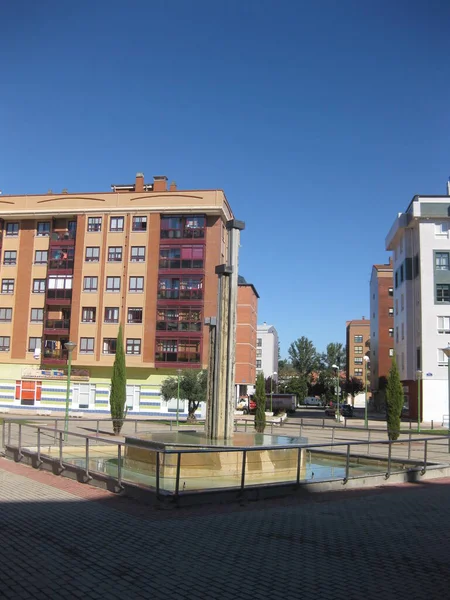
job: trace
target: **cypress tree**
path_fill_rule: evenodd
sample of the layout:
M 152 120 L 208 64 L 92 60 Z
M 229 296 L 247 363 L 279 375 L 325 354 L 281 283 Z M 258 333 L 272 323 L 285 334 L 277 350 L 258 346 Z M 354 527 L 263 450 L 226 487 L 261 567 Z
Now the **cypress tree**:
M 126 415 L 126 374 L 125 355 L 122 330 L 122 325 L 120 325 L 116 344 L 116 352 L 111 381 L 110 404 L 110 410 L 113 421 L 113 430 L 116 435 L 120 434 Z
M 393 356 L 386 389 L 386 415 L 388 434 L 389 440 L 394 440 L 398 439 L 400 432 L 401 414 L 404 401 L 403 387 L 400 378 L 395 356 Z
M 255 424 L 255 428 L 258 433 L 263 433 L 265 428 L 266 422 L 265 410 L 266 406 L 265 383 L 264 375 L 261 371 L 257 376 L 256 383 L 255 397 L 256 405 Z

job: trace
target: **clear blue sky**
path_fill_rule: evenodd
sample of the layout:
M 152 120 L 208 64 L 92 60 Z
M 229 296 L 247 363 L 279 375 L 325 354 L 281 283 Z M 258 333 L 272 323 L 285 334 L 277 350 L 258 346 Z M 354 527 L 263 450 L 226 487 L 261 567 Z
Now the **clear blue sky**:
M 132 181 L 136 172 L 143 170 L 149 182 L 154 174 L 165 174 L 182 188 L 223 188 L 238 218 L 246 222 L 241 251 L 241 272 L 260 292 L 259 321 L 273 323 L 279 331 L 283 357 L 293 339 L 306 334 L 322 351 L 329 341 L 345 341 L 345 320 L 369 315 L 369 282 L 372 263 L 388 261 L 383 242 L 397 212 L 405 209 L 414 194 L 443 194 L 450 171 L 449 70 L 450 3 L 442 1 L 337 1 L 230 0 L 54 1 L 16 0 L 0 6 L 0 46 L 2 69 L 0 88 L 0 188 L 5 193 L 42 193 L 48 190 L 107 191 L 111 183 Z

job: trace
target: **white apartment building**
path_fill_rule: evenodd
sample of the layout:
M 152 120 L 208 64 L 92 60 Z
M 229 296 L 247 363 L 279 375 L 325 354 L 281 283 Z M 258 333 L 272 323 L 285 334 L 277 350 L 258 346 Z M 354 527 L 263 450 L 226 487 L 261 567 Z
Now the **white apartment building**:
M 278 380 L 278 334 L 274 326 L 264 322 L 263 324 L 257 326 L 257 337 L 256 360 L 256 370 L 257 374 L 263 372 L 265 378 L 272 377 L 276 380 Z
M 405 394 L 405 399 L 409 404 L 410 417 L 416 420 L 418 411 L 418 383 L 422 382 L 421 389 L 422 421 L 434 420 L 440 422 L 449 412 L 447 359 L 442 349 L 447 347 L 450 341 L 450 196 L 415 196 L 404 213 L 399 213 L 386 239 L 386 249 L 393 251 L 394 285 L 394 349 Z

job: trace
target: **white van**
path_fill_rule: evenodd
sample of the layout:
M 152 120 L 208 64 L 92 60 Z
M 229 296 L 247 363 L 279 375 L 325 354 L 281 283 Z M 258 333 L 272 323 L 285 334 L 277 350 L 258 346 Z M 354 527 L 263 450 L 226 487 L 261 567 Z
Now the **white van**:
M 322 402 L 319 398 L 313 397 L 305 397 L 304 402 L 305 405 L 308 406 L 322 406 Z

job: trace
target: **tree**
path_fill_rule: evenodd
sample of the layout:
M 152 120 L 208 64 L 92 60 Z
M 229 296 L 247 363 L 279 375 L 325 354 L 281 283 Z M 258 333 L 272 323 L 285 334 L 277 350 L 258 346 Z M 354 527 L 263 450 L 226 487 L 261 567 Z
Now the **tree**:
M 258 433 L 263 433 L 265 428 L 266 422 L 265 412 L 266 404 L 265 383 L 264 376 L 262 372 L 257 374 L 255 396 L 256 405 L 255 424 L 255 428 Z
M 200 370 L 186 369 L 181 372 L 180 376 L 166 378 L 161 385 L 161 395 L 166 402 L 172 399 L 178 399 L 178 382 L 179 384 L 179 400 L 188 400 L 188 416 L 187 421 L 192 422 L 196 421 L 195 413 L 199 406 L 200 402 L 206 402 L 207 386 L 207 370 Z
M 113 367 L 113 371 L 111 381 L 110 404 L 110 411 L 113 422 L 113 430 L 115 435 L 119 435 L 123 426 L 127 411 L 126 406 L 126 372 L 125 355 L 123 341 L 122 327 L 120 324 L 116 344 L 116 353 Z
M 346 381 L 343 385 L 346 395 L 350 395 L 352 399 L 352 405 L 354 405 L 354 397 L 365 390 L 365 385 L 362 380 L 355 377 L 351 377 L 350 379 Z
M 395 357 L 394 355 L 389 373 L 386 391 L 386 415 L 389 440 L 395 440 L 399 437 L 400 431 L 401 414 L 404 401 L 403 387 L 400 378 Z
M 327 369 L 331 367 L 331 365 L 335 364 L 340 366 L 341 370 L 345 370 L 346 366 L 346 347 L 340 343 L 332 342 L 327 345 L 326 352 L 320 355 L 320 360 L 322 368 Z
M 312 372 L 318 369 L 320 363 L 317 351 L 312 341 L 304 336 L 291 343 L 288 352 L 293 367 L 299 375 L 308 379 Z
M 280 385 L 281 393 L 295 394 L 297 398 L 297 404 L 301 404 L 306 396 L 308 395 L 308 386 L 307 382 L 305 378 L 296 376 L 289 379 L 284 383 Z

